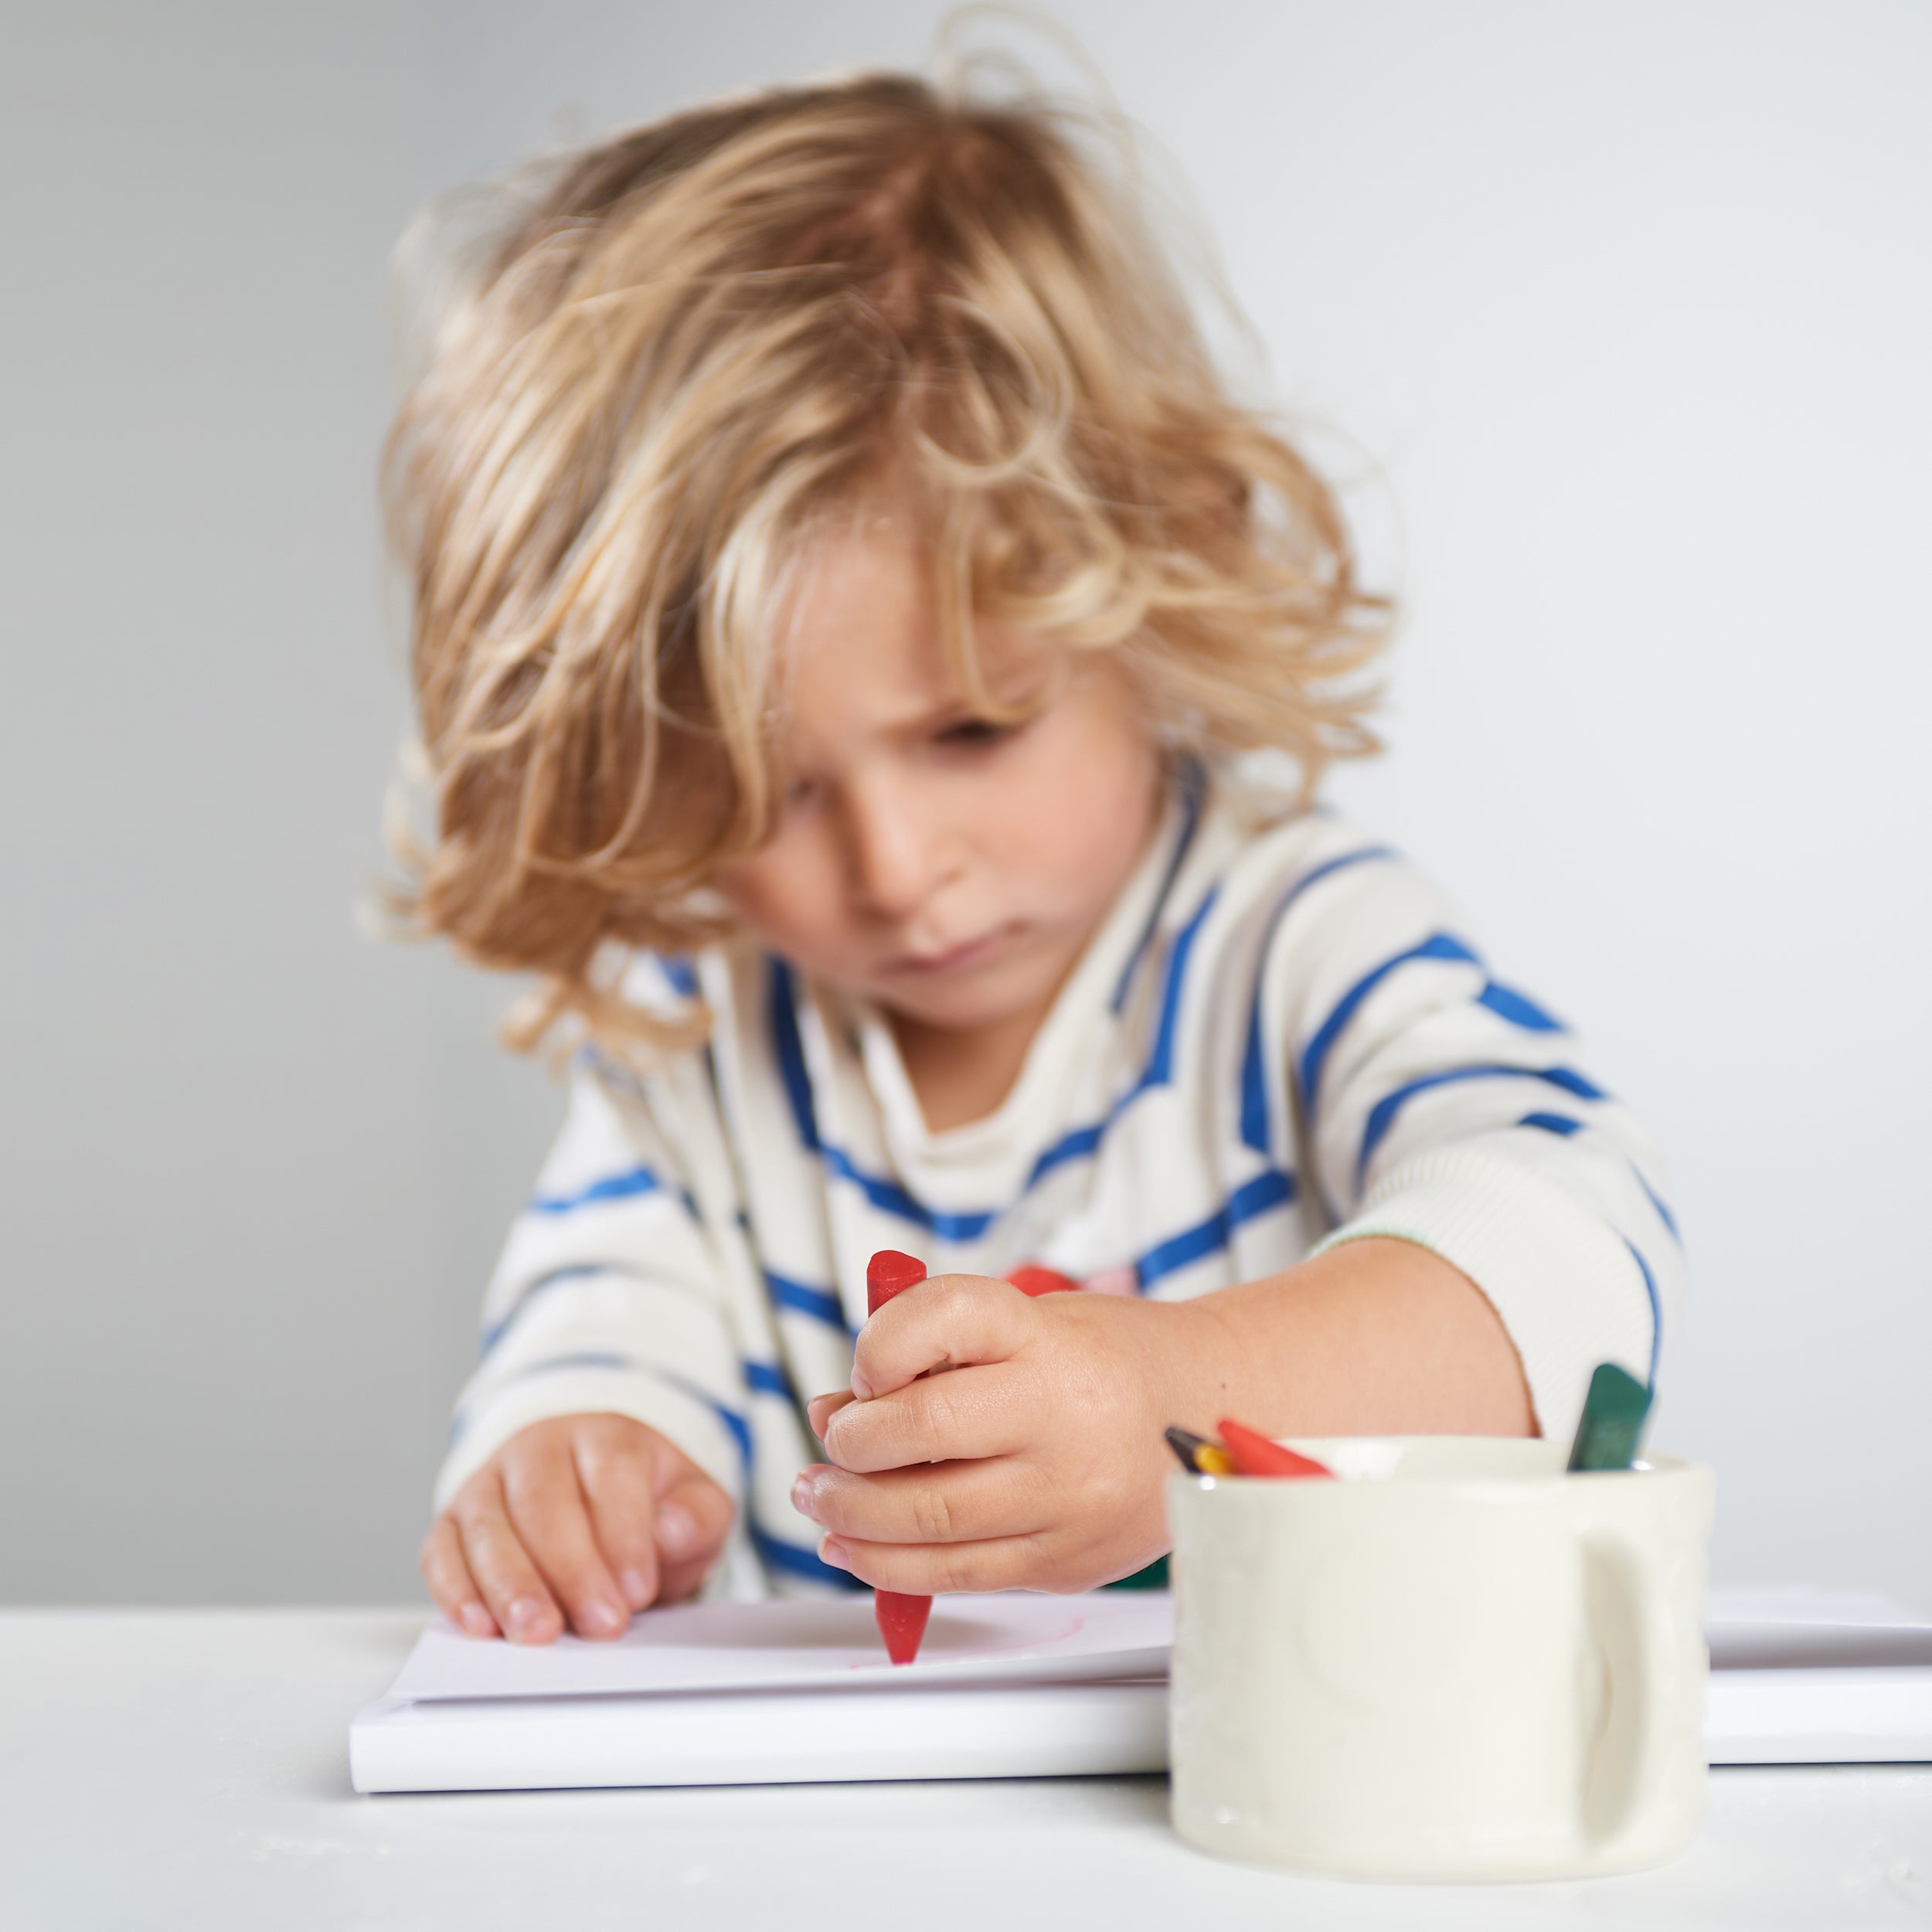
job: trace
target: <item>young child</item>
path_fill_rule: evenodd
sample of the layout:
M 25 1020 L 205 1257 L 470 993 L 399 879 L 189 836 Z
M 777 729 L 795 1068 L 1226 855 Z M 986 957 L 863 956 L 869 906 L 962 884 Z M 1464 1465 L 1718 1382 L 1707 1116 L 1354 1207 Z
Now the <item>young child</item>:
M 1162 1427 L 1233 1415 L 1271 1433 L 1570 1431 L 1597 1361 L 1651 1377 L 1680 1268 L 1655 1151 L 1631 1114 L 1579 1070 L 1568 1031 L 1489 971 L 1436 892 L 1386 845 L 1306 804 L 1326 760 L 1370 749 L 1355 674 L 1378 640 L 1332 495 L 1295 453 L 1219 386 L 1170 276 L 1124 199 L 1045 112 L 957 102 L 912 79 L 876 77 L 732 100 L 609 141 L 559 165 L 477 277 L 394 431 L 390 495 L 415 594 L 414 671 L 437 830 L 415 859 L 414 918 L 478 963 L 540 976 L 516 1037 L 579 1036 L 568 1121 L 488 1292 L 481 1363 L 463 1392 L 423 1563 L 437 1604 L 474 1634 L 614 1636 L 634 1611 L 698 1590 L 1079 1589 L 1134 1573 L 1165 1549 Z M 918 1253 L 933 1277 L 865 1321 L 865 1264 L 885 1247 Z M 1003 1278 L 1022 1265 L 1055 1269 L 1085 1289 L 1029 1299 Z M 1292 753 L 1298 787 L 1256 776 L 1255 747 Z

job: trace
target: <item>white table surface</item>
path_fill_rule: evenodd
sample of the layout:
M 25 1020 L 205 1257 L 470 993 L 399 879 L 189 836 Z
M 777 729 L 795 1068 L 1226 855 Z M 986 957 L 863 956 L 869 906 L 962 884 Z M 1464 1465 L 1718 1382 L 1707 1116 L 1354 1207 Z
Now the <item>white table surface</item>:
M 1914 1767 L 1733 1769 L 1714 1773 L 1707 1818 L 1692 1851 L 1665 1871 L 1590 1883 L 1453 1889 L 1383 1887 L 1311 1880 L 1219 1862 L 1182 1845 L 1166 1823 L 1165 1780 L 1151 1777 L 359 1798 L 348 1786 L 345 1727 L 356 1707 L 386 1689 L 424 1618 L 407 1611 L 0 1611 L 0 1925 L 9 1932 L 437 1928 L 439 1932 L 600 1932 L 602 1927 L 937 1931 L 1146 1927 L 1151 1932 L 1240 1932 L 1244 1928 L 1465 1927 L 1832 1928 L 1932 1925 L 1932 1769 Z

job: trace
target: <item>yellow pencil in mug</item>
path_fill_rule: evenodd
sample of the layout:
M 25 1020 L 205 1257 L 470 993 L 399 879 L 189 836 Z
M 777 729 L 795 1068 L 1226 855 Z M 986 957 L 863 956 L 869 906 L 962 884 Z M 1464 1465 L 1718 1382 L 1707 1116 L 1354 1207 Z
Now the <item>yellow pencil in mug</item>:
M 1209 1475 L 1226 1475 L 1236 1473 L 1236 1462 L 1221 1446 L 1186 1430 L 1174 1426 L 1165 1430 L 1165 1440 L 1183 1466 L 1190 1473 Z

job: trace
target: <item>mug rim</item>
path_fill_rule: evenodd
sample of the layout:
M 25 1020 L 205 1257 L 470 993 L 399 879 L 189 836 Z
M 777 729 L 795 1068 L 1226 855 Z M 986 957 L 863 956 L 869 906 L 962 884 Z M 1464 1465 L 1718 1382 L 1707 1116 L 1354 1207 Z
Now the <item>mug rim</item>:
M 1562 1465 L 1510 1468 L 1472 1458 L 1468 1467 L 1405 1473 L 1399 1471 L 1338 1472 L 1338 1485 L 1351 1488 L 1442 1489 L 1495 1486 L 1512 1491 L 1543 1489 L 1578 1477 L 1625 1485 L 1635 1481 L 1675 1481 L 1710 1475 L 1709 1465 L 1667 1452 L 1641 1454 L 1627 1469 L 1571 1471 Z M 1416 1433 L 1335 1436 L 1291 1435 L 1275 1438 L 1284 1446 L 1319 1461 L 1359 1461 L 1363 1453 L 1394 1454 L 1419 1447 L 1535 1451 L 1562 1455 L 1561 1446 L 1544 1437 Z M 1300 1496 L 1335 1493 L 1327 1482 L 1304 1482 L 1281 1477 L 1201 1475 L 1175 1469 L 1168 1477 L 1170 1488 L 1177 1483 L 1199 1493 L 1224 1487 L 1236 1491 L 1267 1488 Z

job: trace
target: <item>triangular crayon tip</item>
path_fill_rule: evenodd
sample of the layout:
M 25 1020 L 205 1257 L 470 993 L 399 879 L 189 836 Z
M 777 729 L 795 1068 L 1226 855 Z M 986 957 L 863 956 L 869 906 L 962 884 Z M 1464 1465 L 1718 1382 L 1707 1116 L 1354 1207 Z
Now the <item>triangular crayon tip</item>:
M 895 1665 L 908 1665 L 915 1661 L 927 1623 L 933 1603 L 930 1595 L 913 1595 L 880 1590 L 875 1591 L 875 1617 L 890 1661 Z

